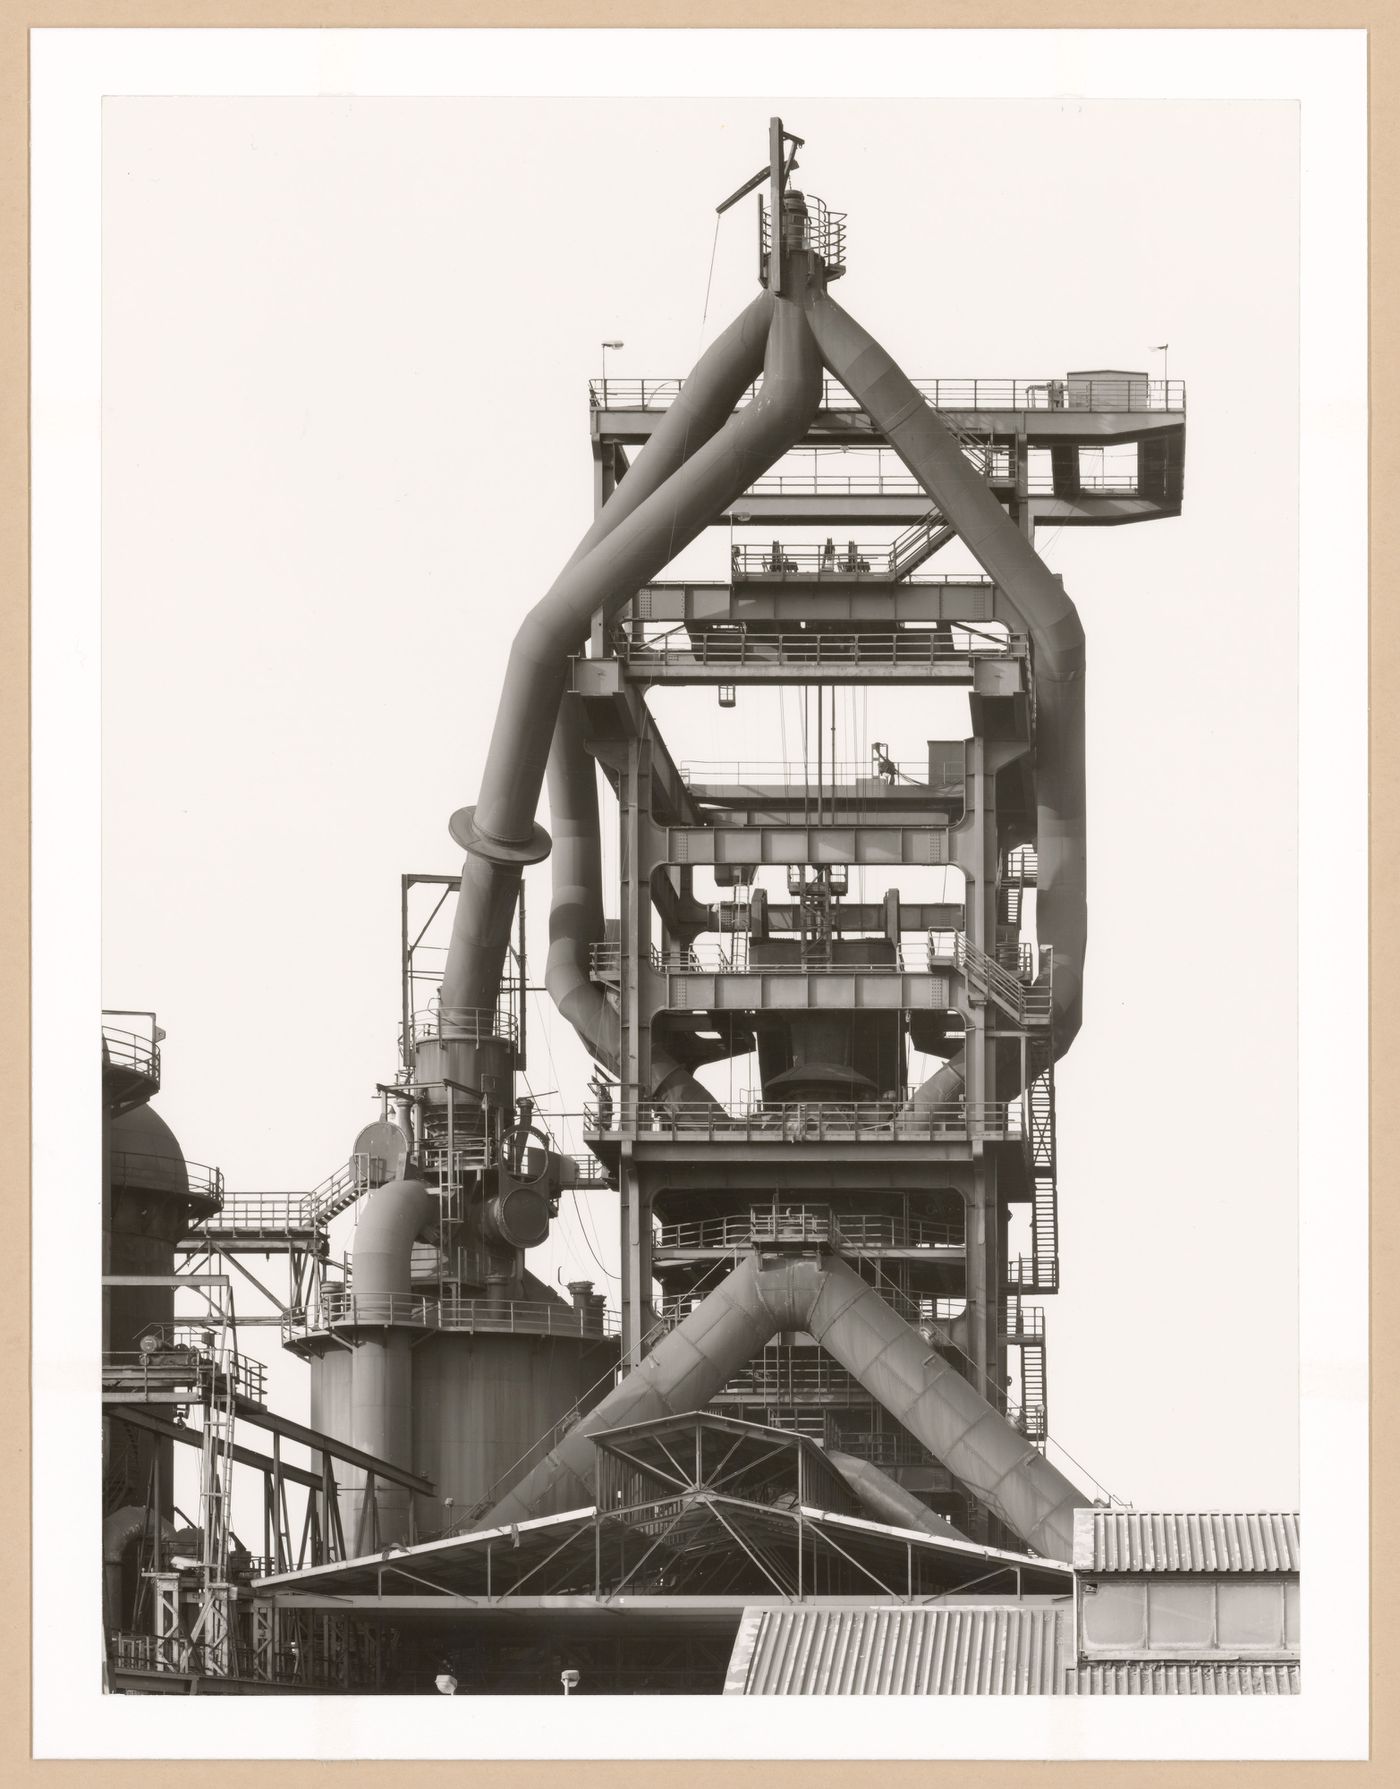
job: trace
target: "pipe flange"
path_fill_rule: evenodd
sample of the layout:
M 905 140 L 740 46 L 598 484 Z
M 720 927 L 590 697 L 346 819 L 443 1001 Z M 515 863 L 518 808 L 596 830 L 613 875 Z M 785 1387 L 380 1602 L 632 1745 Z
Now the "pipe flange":
M 476 806 L 472 805 L 458 809 L 449 820 L 449 832 L 454 841 L 468 853 L 501 865 L 529 865 L 543 861 L 551 854 L 552 842 L 549 833 L 537 823 L 532 825 L 530 840 L 524 842 L 499 840 L 480 830 L 475 822 Z

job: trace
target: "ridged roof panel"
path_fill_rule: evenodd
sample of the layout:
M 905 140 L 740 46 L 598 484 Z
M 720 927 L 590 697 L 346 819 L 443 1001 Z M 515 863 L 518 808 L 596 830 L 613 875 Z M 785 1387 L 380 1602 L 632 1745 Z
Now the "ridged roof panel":
M 1076 1511 L 1073 1564 L 1078 1571 L 1096 1573 L 1214 1573 L 1297 1572 L 1299 1568 L 1299 1522 L 1295 1513 L 1168 1513 L 1113 1509 L 1087 1508 Z
M 746 1610 L 736 1639 L 724 1692 L 733 1695 L 1055 1694 L 1068 1658 L 1068 1612 L 1055 1606 L 1006 1606 L 981 1608 L 883 1607 L 862 1609 L 814 1607 Z
M 1296 1663 L 1280 1664 L 1220 1663 L 1124 1663 L 1081 1666 L 1067 1674 L 1067 1692 L 1081 1695 L 1296 1695 L 1300 1693 L 1300 1669 Z

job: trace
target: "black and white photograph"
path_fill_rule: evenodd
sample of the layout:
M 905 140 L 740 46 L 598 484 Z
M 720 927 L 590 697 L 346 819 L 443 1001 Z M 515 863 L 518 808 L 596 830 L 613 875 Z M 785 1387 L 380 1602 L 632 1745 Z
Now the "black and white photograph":
M 1329 360 L 1309 256 L 1319 109 L 1218 75 L 1142 93 L 1118 75 L 1131 33 L 1069 33 L 1036 91 L 1015 32 L 958 91 L 937 33 L 852 33 L 846 93 L 836 32 L 617 34 L 691 40 L 611 91 L 601 42 L 532 93 L 514 65 L 409 89 L 404 33 L 328 33 L 314 83 L 253 68 L 259 31 L 224 72 L 106 84 L 89 145 L 95 335 L 70 379 L 97 377 L 90 522 L 84 611 L 49 623 L 74 762 L 37 801 L 36 863 L 72 978 L 50 1155 L 36 1146 L 35 1288 L 43 1287 L 45 1177 L 86 1173 L 55 1234 L 82 1328 L 35 1384 L 85 1414 L 65 1578 L 83 1614 L 67 1656 L 126 1755 L 410 1756 L 1300 1756 L 1355 1647 L 1364 1665 L 1364 1481 L 1318 1485 L 1364 1455 L 1365 1152 L 1365 1005 L 1308 1006 L 1365 970 L 1364 716 L 1325 713 L 1308 680 L 1366 660 L 1364 292 L 1347 288 L 1322 408 L 1301 345 Z M 1327 516 L 1309 464 L 1349 456 L 1357 496 Z M 877 71 L 898 37 L 940 69 L 937 89 Z M 727 90 L 723 61 L 745 38 L 790 49 Z M 1361 63 L 1336 42 L 1317 50 L 1343 103 Z M 1334 791 L 1320 832 L 1306 777 Z

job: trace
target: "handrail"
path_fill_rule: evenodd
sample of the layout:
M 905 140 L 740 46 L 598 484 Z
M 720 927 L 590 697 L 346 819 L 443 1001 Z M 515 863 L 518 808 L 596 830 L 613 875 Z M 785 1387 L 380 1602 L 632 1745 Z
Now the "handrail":
M 229 1353 L 227 1368 L 222 1370 L 214 1358 L 192 1344 L 180 1341 L 149 1351 L 104 1351 L 102 1358 L 103 1390 L 132 1394 L 159 1395 L 184 1390 L 201 1397 L 221 1387 L 228 1372 L 235 1394 L 258 1404 L 264 1401 L 266 1368 L 262 1362 L 240 1353 Z
M 204 1217 L 195 1228 L 201 1232 L 260 1234 L 284 1234 L 297 1231 L 313 1231 L 316 1225 L 307 1194 L 253 1193 L 226 1194 L 217 1213 Z
M 719 1218 L 656 1225 L 653 1247 L 663 1251 L 681 1250 L 724 1251 L 741 1250 L 763 1240 L 826 1240 L 859 1248 L 933 1249 L 962 1247 L 966 1238 L 963 1225 L 874 1214 L 832 1214 L 828 1208 L 783 1207 L 776 1215 L 761 1209 Z
M 748 933 L 735 936 L 732 951 L 716 943 L 704 942 L 663 953 L 652 946 L 648 965 L 657 974 L 742 976 L 916 974 L 936 973 L 954 965 L 954 952 L 934 942 L 946 936 L 941 933 L 929 933 L 927 941 L 903 942 L 891 957 L 875 953 L 875 941 L 851 940 L 870 943 L 872 954 L 867 957 L 812 955 L 802 960 L 764 962 L 750 958 Z M 622 949 L 620 941 L 608 940 L 590 946 L 590 971 L 595 979 L 615 979 L 620 972 Z
M 728 671 L 744 665 L 800 664 L 805 667 L 878 665 L 929 666 L 980 656 L 1027 657 L 1029 648 L 1026 635 L 1013 635 L 1003 623 L 978 624 L 951 622 L 925 627 L 841 634 L 799 632 L 753 633 L 741 627 L 716 631 L 681 624 L 653 638 L 637 640 L 618 628 L 610 643 L 613 656 L 637 668 L 711 666 Z
M 315 1303 L 283 1324 L 284 1339 L 292 1339 L 308 1331 L 360 1325 L 406 1327 L 431 1330 L 602 1338 L 619 1334 L 618 1314 L 600 1310 L 580 1310 L 565 1304 L 449 1298 L 408 1293 L 355 1294 L 353 1288 L 324 1288 Z
M 113 1016 L 148 1017 L 151 1022 L 148 1032 L 144 1033 L 103 1023 L 101 1029 L 104 1062 L 110 1066 L 130 1069 L 159 1085 L 161 1057 L 154 1014 L 117 1013 Z
M 782 785 L 799 790 L 814 777 L 813 767 L 804 760 L 761 761 L 745 760 L 686 760 L 678 766 L 682 780 L 686 785 L 723 783 L 736 784 Z M 832 786 L 885 786 L 886 770 L 877 771 L 870 761 L 838 761 L 824 766 L 824 786 L 829 794 Z M 887 760 L 887 770 L 914 788 L 928 788 L 929 760 L 925 759 Z M 960 760 L 956 762 L 958 781 L 962 780 L 964 767 Z
M 616 1102 L 584 1103 L 584 1132 L 596 1137 L 628 1133 L 694 1143 L 703 1140 L 714 1142 L 777 1143 L 867 1140 L 900 1142 L 939 1141 L 950 1139 L 1019 1140 L 1024 1119 L 1014 1102 L 952 1102 L 915 1109 L 902 1101 L 834 1102 L 757 1102 L 745 1107 L 729 1107 L 716 1103 L 674 1104 L 628 1097 Z
M 514 1045 L 517 1040 L 517 1023 L 514 1014 L 498 1009 L 475 1008 L 458 1010 L 446 1021 L 440 1011 L 413 1014 L 409 1040 L 414 1043 L 433 1040 L 464 1041 L 477 1044 L 500 1040 Z
M 1148 412 L 1185 413 L 1185 381 L 1178 379 L 1163 380 L 1118 374 L 1110 377 L 974 378 L 919 378 L 910 381 L 933 409 L 956 412 L 1017 411 L 1065 411 L 1091 413 Z M 592 380 L 589 384 L 590 405 L 598 409 L 651 411 L 668 408 L 678 395 L 685 381 L 675 378 Z M 820 410 L 863 412 L 863 407 L 837 379 L 824 379 Z M 740 401 L 749 401 L 758 387 L 751 386 Z
M 1021 1024 L 1047 1024 L 1051 1019 L 1053 995 L 1048 979 L 1043 983 L 1028 984 L 1010 972 L 976 945 L 963 933 L 956 933 L 954 966 L 964 973 L 970 986 L 978 986 Z M 1042 956 L 1048 959 L 1050 954 L 1043 951 Z
M 827 266 L 827 279 L 835 279 L 843 270 L 847 213 L 830 210 L 822 200 L 811 194 L 805 194 L 806 214 L 782 214 L 780 226 L 783 245 L 789 248 L 798 247 L 816 252 Z M 772 251 L 772 218 L 769 206 L 760 193 L 760 251 L 765 256 Z
M 136 1186 L 147 1185 L 159 1189 L 169 1188 L 182 1169 L 190 1196 L 220 1205 L 224 1197 L 224 1180 L 220 1168 L 171 1156 L 158 1155 L 152 1152 L 115 1150 L 110 1154 L 112 1183 L 117 1186 L 129 1185 L 134 1178 Z

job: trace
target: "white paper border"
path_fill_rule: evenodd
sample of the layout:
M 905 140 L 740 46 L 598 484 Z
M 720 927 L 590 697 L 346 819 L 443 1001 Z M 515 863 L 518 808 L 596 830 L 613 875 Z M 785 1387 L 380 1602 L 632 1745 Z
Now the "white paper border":
M 1303 1696 L 1284 1700 L 1043 1699 L 945 1699 L 929 1702 L 887 1700 L 875 1724 L 836 1700 L 727 1700 L 722 1720 L 704 1699 L 560 1698 L 547 1727 L 521 1699 L 258 1699 L 256 1723 L 241 1699 L 102 1697 L 98 1686 L 95 1480 L 97 1300 L 53 1298 L 51 1276 L 34 1277 L 34 1744 L 37 1757 L 368 1757 L 1355 1758 L 1367 1755 L 1367 1478 L 1366 725 L 1364 652 L 1336 653 L 1336 640 L 1366 638 L 1366 43 L 1364 31 L 591 31 L 43 30 L 32 33 L 34 1160 L 34 1262 L 63 1262 L 78 1287 L 99 1274 L 95 1226 L 71 1223 L 97 1155 L 98 1069 L 88 1038 L 98 996 L 100 104 L 103 95 L 577 95 L 834 97 L 1296 99 L 1302 107 L 1300 917 L 1301 1416 L 1305 1663 Z M 1257 1361 L 1238 1370 L 1268 1371 L 1268 1336 Z

